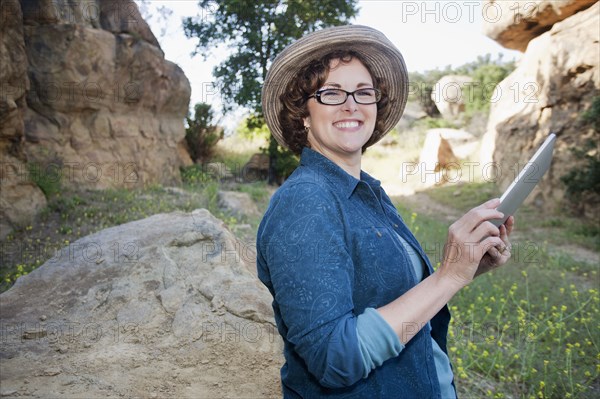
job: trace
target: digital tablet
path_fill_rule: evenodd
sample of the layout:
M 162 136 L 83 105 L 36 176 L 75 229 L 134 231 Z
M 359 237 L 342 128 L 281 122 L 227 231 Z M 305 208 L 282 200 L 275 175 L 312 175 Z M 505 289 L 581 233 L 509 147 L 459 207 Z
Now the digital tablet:
M 499 226 L 504 223 L 509 216 L 513 215 L 526 198 L 540 181 L 550 166 L 556 137 L 555 133 L 551 133 L 540 147 L 500 198 L 501 202 L 497 209 L 504 214 L 504 218 L 490 220 L 494 225 Z

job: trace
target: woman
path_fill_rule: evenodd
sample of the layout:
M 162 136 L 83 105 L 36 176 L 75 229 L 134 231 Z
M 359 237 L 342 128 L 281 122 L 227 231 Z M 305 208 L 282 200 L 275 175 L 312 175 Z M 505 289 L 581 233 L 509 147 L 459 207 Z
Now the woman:
M 471 210 L 450 227 L 444 258 L 435 272 L 421 247 L 409 230 L 377 180 L 361 171 L 361 156 L 365 149 L 379 140 L 396 125 L 406 104 L 408 84 L 406 68 L 401 54 L 383 34 L 365 26 L 342 26 L 311 33 L 287 47 L 273 62 L 263 88 L 263 108 L 268 127 L 280 144 L 301 155 L 301 164 L 275 194 L 259 228 L 257 239 L 257 264 L 259 277 L 274 297 L 273 307 L 278 328 L 284 342 L 285 363 L 280 372 L 284 398 L 451 398 L 456 396 L 451 368 L 446 349 L 446 337 L 450 316 L 446 303 L 475 276 L 505 263 L 510 257 L 508 236 L 514 224 L 512 217 L 498 229 L 488 220 L 503 217 L 495 208 L 500 201 L 492 200 Z

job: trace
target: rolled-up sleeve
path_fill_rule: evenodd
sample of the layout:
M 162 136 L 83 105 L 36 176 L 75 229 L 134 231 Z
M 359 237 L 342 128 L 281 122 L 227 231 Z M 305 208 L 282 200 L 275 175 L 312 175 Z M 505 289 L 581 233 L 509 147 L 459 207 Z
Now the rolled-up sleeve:
M 365 371 L 364 377 L 367 377 L 370 371 L 380 366 L 387 360 L 398 355 L 404 349 L 404 345 L 400 341 L 398 336 L 392 328 L 381 316 L 374 308 L 366 308 L 364 312 L 357 317 L 357 333 Z
M 259 257 L 263 265 L 259 267 L 259 274 L 268 274 L 268 284 L 274 295 L 274 304 L 277 308 L 284 326 L 285 339 L 293 346 L 294 350 L 305 362 L 310 373 L 325 387 L 334 388 L 350 386 L 368 374 L 359 343 L 357 332 L 357 316 L 354 312 L 352 296 L 353 288 L 353 261 L 346 245 L 341 220 L 343 216 L 326 192 L 315 183 L 299 183 L 292 189 L 281 192 L 275 197 L 259 231 L 258 238 Z

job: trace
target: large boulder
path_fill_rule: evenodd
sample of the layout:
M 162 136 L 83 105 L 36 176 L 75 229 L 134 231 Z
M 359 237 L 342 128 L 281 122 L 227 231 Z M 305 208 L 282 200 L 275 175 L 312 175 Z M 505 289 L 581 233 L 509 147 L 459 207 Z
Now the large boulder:
M 465 110 L 466 103 L 468 99 L 468 91 L 467 87 L 473 83 L 473 79 L 465 75 L 445 75 L 434 85 L 431 97 L 436 106 L 444 119 L 451 121 L 457 120 Z
M 223 223 L 204 209 L 189 213 L 162 214 L 104 230 L 79 240 L 62 249 L 50 260 L 27 276 L 19 278 L 11 289 L 0 296 L 2 396 L 63 397 L 211 397 L 280 397 L 279 368 L 282 363 L 281 343 L 272 318 L 271 295 L 256 277 L 254 243 L 239 242 Z
M 598 0 L 524 0 L 510 1 L 486 0 L 483 6 L 483 30 L 486 35 L 507 48 L 518 50 L 524 52 L 529 42 L 534 38 L 549 30 L 555 23 L 562 21 L 574 14 L 589 7 Z
M 484 164 L 494 162 L 499 173 L 498 180 L 502 189 L 506 188 L 549 133 L 554 131 L 558 136 L 551 170 L 527 200 L 552 207 L 560 203 L 564 197 L 565 188 L 560 178 L 570 170 L 581 166 L 581 161 L 572 151 L 590 140 L 597 144 L 600 140 L 598 132 L 592 126 L 583 123 L 581 116 L 591 105 L 594 98 L 600 94 L 600 52 L 599 48 L 600 4 L 596 4 L 590 8 L 554 25 L 551 30 L 531 41 L 516 70 L 498 85 L 497 101 L 492 103 L 488 128 L 483 138 L 480 161 Z M 598 203 L 589 203 L 587 213 L 593 215 L 597 211 Z
M 27 62 L 23 31 L 21 7 L 18 0 L 3 0 L 1 7 L 0 42 L 0 85 L 1 89 L 0 104 L 0 240 L 4 239 L 12 230 L 16 226 L 21 226 L 31 223 L 35 214 L 43 208 L 46 204 L 45 196 L 39 188 L 31 182 L 24 147 L 24 123 L 23 118 L 26 108 L 26 93 L 29 87 L 29 81 L 27 75 Z
M 217 202 L 219 207 L 229 212 L 236 217 L 255 217 L 261 215 L 256 204 L 248 193 L 244 192 L 219 190 L 217 193 Z

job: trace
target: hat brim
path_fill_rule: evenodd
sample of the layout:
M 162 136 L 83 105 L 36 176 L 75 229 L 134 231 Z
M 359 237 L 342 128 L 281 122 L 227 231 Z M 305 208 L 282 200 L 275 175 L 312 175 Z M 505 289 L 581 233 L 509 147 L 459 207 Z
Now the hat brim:
M 368 64 L 373 74 L 378 77 L 383 79 L 387 88 L 389 102 L 387 112 L 382 116 L 383 122 L 383 130 L 373 132 L 372 143 L 377 142 L 398 123 L 403 113 L 408 98 L 408 74 L 402 54 L 384 34 L 370 27 L 358 25 L 345 25 L 320 30 L 308 34 L 286 47 L 274 60 L 267 74 L 262 90 L 262 101 L 263 113 L 267 124 L 272 134 L 281 146 L 289 148 L 284 138 L 279 116 L 283 106 L 280 98 L 292 80 L 297 78 L 299 72 L 311 62 L 321 58 L 331 52 L 340 49 L 354 51 L 360 54 Z

